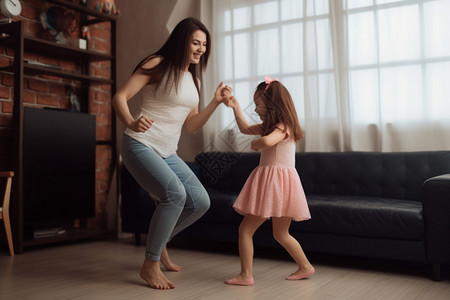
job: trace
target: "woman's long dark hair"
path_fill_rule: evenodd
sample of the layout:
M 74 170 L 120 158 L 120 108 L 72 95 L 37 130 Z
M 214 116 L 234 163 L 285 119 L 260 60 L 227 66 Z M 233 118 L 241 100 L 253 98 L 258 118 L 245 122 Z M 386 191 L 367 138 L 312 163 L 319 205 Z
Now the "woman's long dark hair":
M 189 53 L 192 36 L 195 31 L 200 30 L 206 34 L 206 50 L 201 57 L 199 64 L 189 64 L 188 70 L 192 75 L 196 88 L 200 95 L 200 90 L 197 78 L 200 78 L 202 72 L 206 67 L 210 53 L 211 39 L 209 32 L 204 24 L 195 18 L 186 18 L 179 22 L 174 29 L 165 43 L 159 50 L 143 59 L 136 67 L 133 72 L 139 71 L 143 73 L 151 76 L 150 80 L 148 84 L 156 84 L 156 89 L 158 89 L 163 78 L 167 75 L 167 79 L 173 75 L 175 87 L 178 87 L 181 70 L 188 64 L 190 60 Z M 158 56 L 162 58 L 161 62 L 156 66 L 152 68 L 144 68 L 143 66 L 150 60 Z
M 291 129 L 293 137 L 296 142 L 300 140 L 304 137 L 304 134 L 300 124 L 292 98 L 285 86 L 278 81 L 273 81 L 268 85 L 263 81 L 256 87 L 255 96 L 260 96 L 266 107 L 266 115 L 264 116 L 262 125 L 263 129 L 262 137 L 269 134 L 277 127 L 277 124 L 281 122 L 285 126 Z

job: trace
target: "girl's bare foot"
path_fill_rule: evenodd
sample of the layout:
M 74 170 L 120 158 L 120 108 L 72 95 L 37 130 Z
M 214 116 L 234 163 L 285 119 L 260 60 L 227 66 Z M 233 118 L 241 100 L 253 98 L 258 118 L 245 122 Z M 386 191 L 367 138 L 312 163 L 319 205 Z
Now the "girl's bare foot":
M 286 280 L 300 280 L 304 278 L 306 278 L 315 273 L 315 271 L 314 267 L 310 266 L 312 267 L 305 269 L 304 268 L 300 268 L 295 272 L 286 278 Z
M 146 258 L 143 264 L 139 273 L 140 277 L 148 283 L 151 288 L 158 289 L 172 289 L 175 287 L 173 283 L 168 280 L 161 271 L 159 264 L 159 261 L 154 261 Z
M 165 246 L 161 255 L 161 262 L 168 271 L 172 271 L 177 272 L 181 271 L 181 267 L 175 264 L 171 261 L 167 250 Z
M 233 285 L 250 286 L 254 284 L 254 280 L 253 277 L 245 277 L 240 274 L 240 275 L 237 276 L 226 280 L 225 281 L 226 284 Z

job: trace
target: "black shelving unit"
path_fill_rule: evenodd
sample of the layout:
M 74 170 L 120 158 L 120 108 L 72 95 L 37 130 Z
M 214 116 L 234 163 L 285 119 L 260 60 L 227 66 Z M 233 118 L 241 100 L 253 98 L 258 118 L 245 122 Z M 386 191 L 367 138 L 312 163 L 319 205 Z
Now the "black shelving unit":
M 0 34 L 2 34 L 0 45 L 11 48 L 14 53 L 14 60 L 11 66 L 0 68 L 0 72 L 12 73 L 14 78 L 14 94 L 12 134 L 13 156 L 13 167 L 15 175 L 12 193 L 11 210 L 11 215 L 15 252 L 22 253 L 25 247 L 43 244 L 83 239 L 90 237 L 103 237 L 107 230 L 91 229 L 83 228 L 84 223 L 83 219 L 80 229 L 68 230 L 63 236 L 36 240 L 24 240 L 23 197 L 23 127 L 24 111 L 23 98 L 24 78 L 29 76 L 42 75 L 48 75 L 75 80 L 81 83 L 83 98 L 88 100 L 82 107 L 82 112 L 89 113 L 89 88 L 91 84 L 106 84 L 111 85 L 111 93 L 114 94 L 116 90 L 116 16 L 104 14 L 71 1 L 61 0 L 47 0 L 47 2 L 61 6 L 79 12 L 82 20 L 81 26 L 105 22 L 109 22 L 111 30 L 111 53 L 107 54 L 95 51 L 80 49 L 31 36 L 24 34 L 23 22 L 19 21 L 0 25 Z M 68 72 L 52 66 L 38 65 L 24 61 L 24 51 L 72 61 L 81 67 L 79 72 Z M 96 77 L 89 74 L 89 63 L 99 61 L 111 61 L 111 78 Z M 115 163 L 115 139 L 116 135 L 115 128 L 115 117 L 113 113 L 111 123 L 111 140 L 105 141 L 97 141 L 97 145 L 111 145 L 113 149 L 113 163 Z

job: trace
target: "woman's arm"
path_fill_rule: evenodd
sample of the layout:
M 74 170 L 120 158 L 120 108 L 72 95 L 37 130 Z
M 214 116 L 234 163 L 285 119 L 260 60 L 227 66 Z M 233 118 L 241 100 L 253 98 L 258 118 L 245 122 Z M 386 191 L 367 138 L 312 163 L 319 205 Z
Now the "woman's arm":
M 144 132 L 149 129 L 153 121 L 144 116 L 141 117 L 136 121 L 131 114 L 127 102 L 139 92 L 149 81 L 150 77 L 137 70 L 119 90 L 115 94 L 112 99 L 112 105 L 118 117 L 123 123 L 126 127 L 136 132 Z M 160 63 L 161 58 L 156 58 L 152 59 L 143 66 L 146 68 L 150 68 L 154 67 Z
M 224 101 L 225 97 L 221 95 L 221 91 L 223 86 L 223 82 L 221 82 L 217 88 L 215 92 L 214 96 L 210 103 L 202 111 L 198 112 L 198 106 L 193 110 L 190 113 L 187 117 L 185 121 L 185 125 L 186 129 L 189 133 L 194 134 L 208 121 L 212 114 L 219 105 Z
M 278 128 L 277 128 L 269 134 L 260 138 L 253 140 L 251 144 L 251 148 L 256 151 L 267 148 L 269 148 L 277 144 L 283 140 L 287 137 L 287 133 Z

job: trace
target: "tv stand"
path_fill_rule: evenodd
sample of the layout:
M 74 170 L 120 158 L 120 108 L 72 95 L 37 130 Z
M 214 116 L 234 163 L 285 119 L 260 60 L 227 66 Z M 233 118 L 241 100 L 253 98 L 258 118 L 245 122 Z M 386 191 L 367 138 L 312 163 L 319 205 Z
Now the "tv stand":
M 112 232 L 105 229 L 87 228 L 74 228 L 70 229 L 66 229 L 64 234 L 58 236 L 52 237 L 40 238 L 31 240 L 27 240 L 23 241 L 23 246 L 26 247 L 40 246 L 50 244 L 64 243 L 77 241 L 90 240 L 105 240 L 114 238 L 114 234 Z

